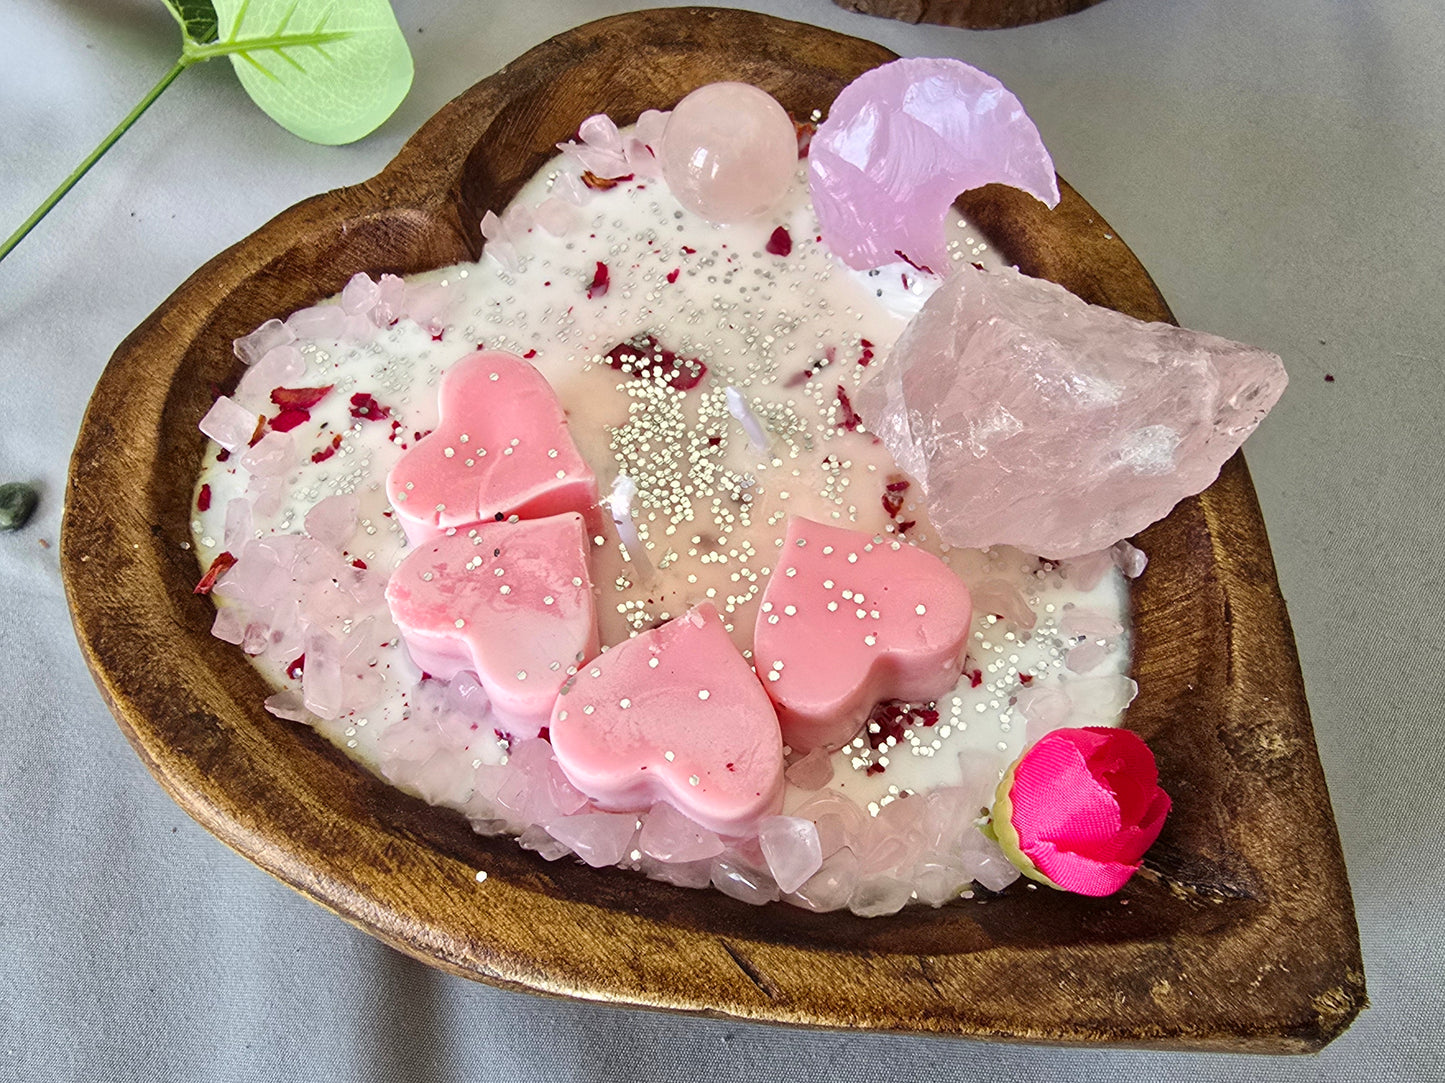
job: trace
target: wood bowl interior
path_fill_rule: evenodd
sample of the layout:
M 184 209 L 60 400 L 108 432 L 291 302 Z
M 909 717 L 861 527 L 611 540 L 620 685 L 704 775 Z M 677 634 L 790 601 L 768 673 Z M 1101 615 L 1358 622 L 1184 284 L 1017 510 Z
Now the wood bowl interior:
M 113 712 L 150 771 L 191 815 L 244 856 L 387 943 L 441 968 L 503 986 L 766 1021 L 1027 1039 L 1282 1050 L 1315 1049 L 1345 1027 L 1365 1002 L 1357 932 L 1284 606 L 1246 467 L 1236 455 L 1214 486 L 1141 536 L 1151 566 L 1135 587 L 1135 673 L 1142 691 L 1127 720 L 1154 748 L 1175 809 L 1142 874 L 1117 896 L 1099 901 L 1016 885 L 1000 896 L 869 920 L 773 905 L 761 908 L 615 871 L 544 861 L 507 840 L 477 837 L 459 815 L 426 806 L 365 773 L 308 728 L 271 718 L 260 705 L 270 689 L 234 648 L 211 637 L 212 604 L 190 592 L 198 573 L 188 541 L 192 491 L 205 443 L 195 424 L 240 372 L 230 341 L 261 323 L 336 293 L 356 271 L 410 273 L 478 257 L 481 213 L 500 209 L 587 115 L 605 111 L 623 124 L 715 79 L 741 79 L 766 88 L 798 118 L 823 109 L 856 74 L 894 57 L 878 45 L 742 11 L 673 9 L 604 19 L 548 41 L 444 107 L 377 178 L 300 203 L 202 267 L 119 347 L 96 388 L 71 465 L 61 562 L 80 645 Z M 1143 319 L 1172 319 L 1139 261 L 1068 185 L 1055 212 L 1010 189 L 988 187 L 962 199 L 962 209 L 1020 269 Z

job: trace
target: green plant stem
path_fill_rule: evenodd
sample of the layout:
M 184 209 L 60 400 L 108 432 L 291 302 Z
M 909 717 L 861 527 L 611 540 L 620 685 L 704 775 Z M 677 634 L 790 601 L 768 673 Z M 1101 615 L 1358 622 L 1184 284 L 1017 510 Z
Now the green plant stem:
M 60 185 L 0 247 L 0 260 L 3 260 L 132 125 L 160 95 L 194 60 L 183 56 L 101 143 L 92 151 Z

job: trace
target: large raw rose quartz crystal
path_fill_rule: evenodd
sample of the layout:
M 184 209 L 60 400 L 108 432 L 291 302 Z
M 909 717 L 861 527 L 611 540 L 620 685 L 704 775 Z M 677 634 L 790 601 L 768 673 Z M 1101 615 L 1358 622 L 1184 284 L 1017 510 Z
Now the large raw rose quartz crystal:
M 954 272 L 932 296 L 852 400 L 867 425 L 926 491 L 929 516 L 942 537 L 953 545 L 982 548 L 1004 543 L 1053 560 L 1099 551 L 1163 518 L 1178 501 L 1204 489 L 1276 402 L 1288 381 L 1280 358 L 1263 350 L 1162 323 L 1146 323 L 1106 308 L 1089 305 L 1058 285 L 1013 271 L 987 272 L 965 265 Z

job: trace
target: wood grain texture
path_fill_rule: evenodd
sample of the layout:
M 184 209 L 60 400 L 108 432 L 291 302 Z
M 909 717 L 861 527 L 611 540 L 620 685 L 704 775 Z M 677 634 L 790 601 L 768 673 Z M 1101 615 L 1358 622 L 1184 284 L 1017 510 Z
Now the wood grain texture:
M 1016 885 L 999 897 L 870 920 L 763 907 L 566 862 L 549 864 L 508 840 L 477 837 L 460 816 L 426 806 L 365 773 L 307 728 L 272 718 L 260 706 L 268 688 L 235 648 L 210 637 L 211 603 L 190 593 L 198 572 L 187 542 L 191 494 L 204 443 L 196 425 L 211 403 L 211 384 L 232 387 L 240 372 L 229 343 L 261 322 L 334 294 L 356 271 L 410 273 L 478 256 L 481 212 L 500 208 L 586 116 L 604 110 L 623 123 L 710 80 L 743 79 L 766 88 L 797 116 L 824 108 L 853 76 L 894 57 L 878 45 L 758 15 L 714 9 L 677 9 L 605 19 L 553 38 L 442 108 L 377 178 L 300 203 L 202 267 L 120 345 L 97 385 L 72 462 L 60 559 L 79 641 L 100 688 L 137 753 L 179 804 L 227 844 L 306 895 L 400 950 L 458 975 L 531 991 L 770 1022 L 1030 1040 L 1276 1051 L 1314 1050 L 1341 1031 L 1366 1002 L 1351 898 L 1308 715 L 1293 640 L 1247 469 L 1236 455 L 1214 486 L 1147 531 L 1140 542 L 1152 559 L 1134 594 L 1138 698 L 1127 719 L 1154 747 L 1175 809 L 1142 874 L 1117 896 L 1099 901 Z M 1171 319 L 1167 306 L 1129 249 L 1073 189 L 1054 212 L 1016 191 L 989 186 L 960 201 L 995 246 L 1026 270 L 1141 318 Z
M 913 23 L 930 23 L 969 29 L 1000 29 L 1036 23 L 1070 14 L 1097 4 L 1102 0 L 834 0 L 835 4 L 850 11 Z

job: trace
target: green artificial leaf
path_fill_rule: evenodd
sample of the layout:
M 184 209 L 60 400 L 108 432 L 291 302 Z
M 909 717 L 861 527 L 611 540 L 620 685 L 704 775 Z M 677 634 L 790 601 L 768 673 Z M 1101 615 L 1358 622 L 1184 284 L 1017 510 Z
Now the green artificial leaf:
M 206 44 L 214 41 L 218 34 L 218 18 L 211 0 L 165 0 L 180 25 L 186 37 L 197 44 Z
M 228 54 L 244 88 L 261 109 L 289 131 L 312 142 L 335 145 L 352 142 L 371 132 L 392 114 L 410 89 L 413 76 L 413 60 L 388 0 L 214 0 L 220 29 L 216 42 L 198 47 L 187 42 L 186 53 L 193 61 Z

